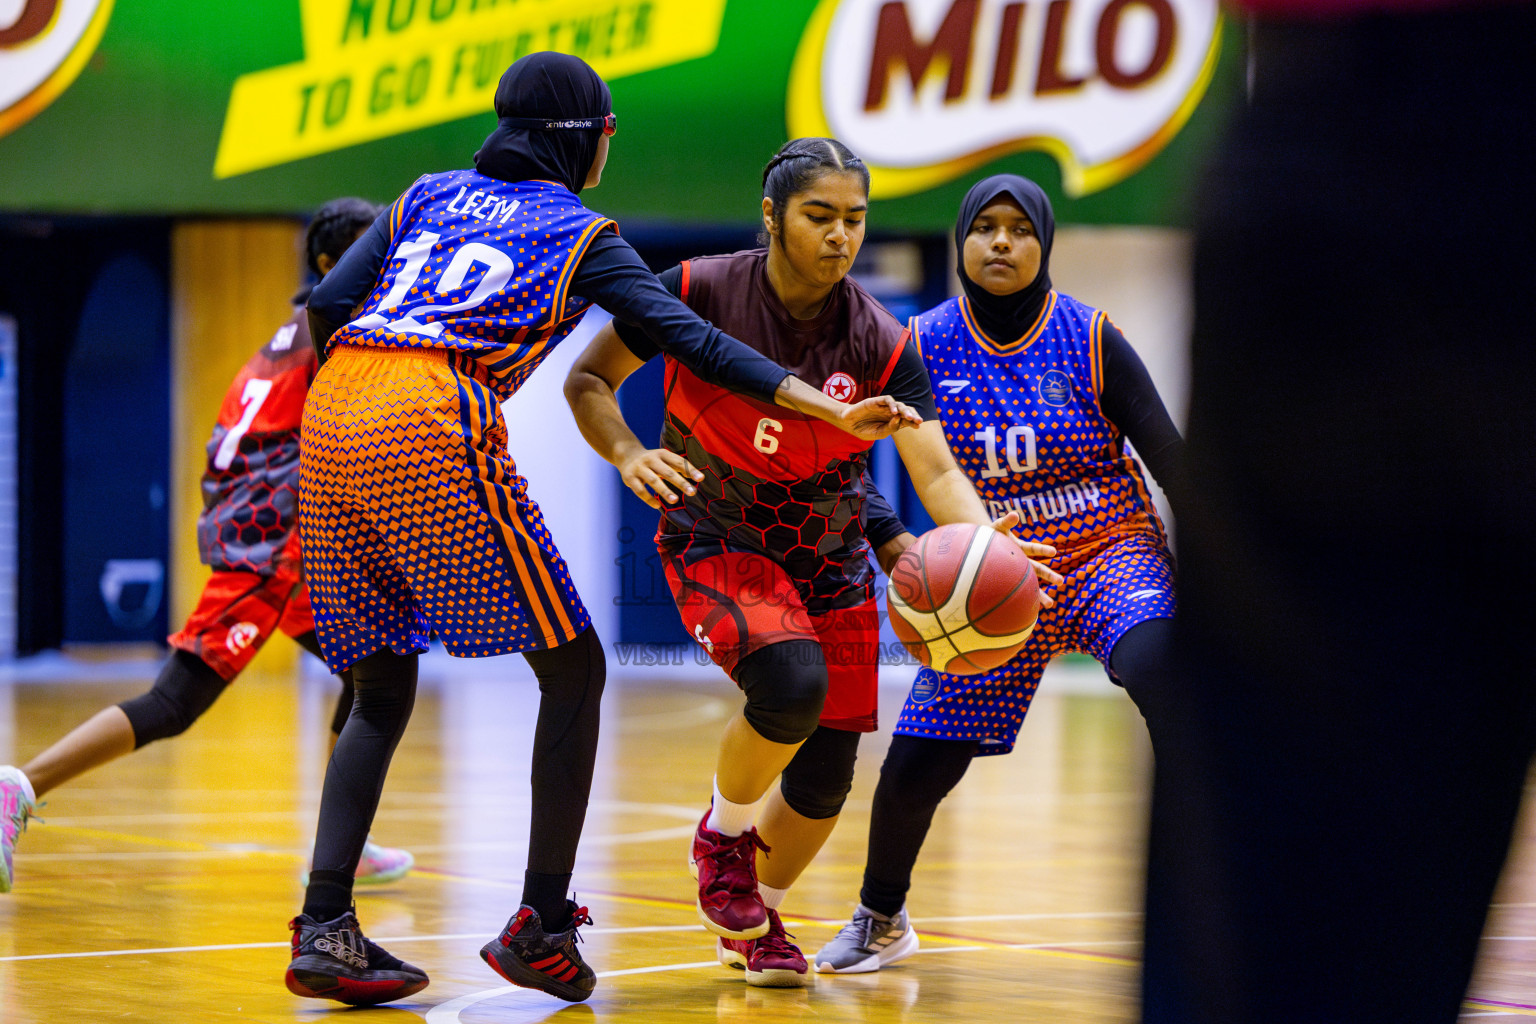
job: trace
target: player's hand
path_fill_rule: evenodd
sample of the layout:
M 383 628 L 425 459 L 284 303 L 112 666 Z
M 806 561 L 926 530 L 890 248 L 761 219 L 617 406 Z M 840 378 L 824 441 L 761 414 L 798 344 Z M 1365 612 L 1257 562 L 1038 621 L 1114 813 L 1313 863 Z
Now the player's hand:
M 916 543 L 917 538 L 910 532 L 904 531 L 875 550 L 877 561 L 884 573 L 888 576 L 902 553 Z
M 862 440 L 875 441 L 888 437 L 903 427 L 916 427 L 922 424 L 922 417 L 910 406 L 887 395 L 880 395 L 844 407 L 836 424 L 840 428 Z
M 1038 559 L 1054 557 L 1057 553 L 1056 549 L 1050 545 L 1024 540 L 1012 532 L 1022 519 L 1017 511 L 1012 511 L 991 523 L 992 528 L 1013 538 L 1029 559 L 1036 576 L 1042 585 L 1040 592 L 1041 607 L 1046 608 L 1054 606 L 1056 602 L 1043 588 L 1043 584 L 1060 585 L 1063 581 L 1063 577 Z
M 696 492 L 695 483 L 703 480 L 704 474 L 679 455 L 666 449 L 644 449 L 625 460 L 619 467 L 623 481 L 640 499 L 653 508 L 660 509 L 663 501 L 674 505 L 679 499 L 677 491 L 690 496 Z

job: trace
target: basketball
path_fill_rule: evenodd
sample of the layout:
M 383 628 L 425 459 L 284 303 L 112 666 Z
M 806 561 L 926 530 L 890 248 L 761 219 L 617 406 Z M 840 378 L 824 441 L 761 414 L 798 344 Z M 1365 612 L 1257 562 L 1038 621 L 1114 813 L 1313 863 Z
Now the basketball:
M 887 594 L 891 625 L 898 639 L 923 664 L 945 673 L 964 675 L 984 674 L 1004 664 L 1018 652 L 1034 630 L 1039 610 L 1039 588 L 1030 561 L 1011 537 L 984 525 L 951 524 L 927 532 L 897 560 L 891 571 Z

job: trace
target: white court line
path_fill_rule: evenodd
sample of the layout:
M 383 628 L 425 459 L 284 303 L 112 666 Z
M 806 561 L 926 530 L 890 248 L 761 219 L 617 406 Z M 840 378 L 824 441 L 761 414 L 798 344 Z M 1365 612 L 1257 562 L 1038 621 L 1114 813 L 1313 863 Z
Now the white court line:
M 1096 912 L 1012 914 L 912 917 L 912 923 L 957 922 L 1012 921 L 1070 919 L 1097 919 L 1106 918 L 1141 917 L 1142 913 L 1138 911 L 1102 911 Z
M 437 1005 L 428 1010 L 425 1019 L 426 1024 L 459 1024 L 461 1011 L 474 1004 L 504 995 L 519 993 L 529 994 L 537 990 L 514 986 L 506 986 L 468 994 Z M 601 979 L 629 975 L 675 971 L 719 966 L 718 959 L 687 963 L 660 965 L 603 972 L 597 972 L 596 978 Z
M 99 828 L 106 825 L 146 825 L 193 824 L 226 819 L 245 821 L 286 821 L 304 813 L 299 807 L 281 811 L 251 811 L 237 809 L 200 812 L 172 812 L 139 814 L 58 816 L 47 814 L 37 820 L 45 824 L 66 827 Z M 429 814 L 440 817 L 444 811 L 463 812 L 505 808 L 505 802 L 477 801 L 445 801 L 423 794 L 424 801 L 430 799 L 430 805 L 381 809 L 378 818 L 390 820 L 409 820 Z M 697 824 L 703 805 L 696 807 L 647 802 L 591 800 L 588 811 L 603 810 L 615 813 L 652 814 Z M 228 791 L 220 791 L 219 795 L 228 796 Z M 291 799 L 292 793 L 284 793 L 284 797 Z
M 291 948 L 291 941 L 110 950 L 25 955 L 0 957 L 0 962 L 147 955 L 271 948 Z M 702 924 L 635 926 L 601 928 L 590 927 L 583 929 L 583 935 L 627 934 L 645 932 L 704 931 Z M 482 932 L 412 936 L 386 936 L 373 940 L 380 944 L 388 943 L 394 945 L 417 942 L 442 942 L 481 939 L 491 931 Z
M 260 856 L 290 859 L 308 857 L 310 848 L 216 848 L 192 851 L 180 850 L 84 851 L 24 854 L 19 857 L 20 863 L 122 861 L 165 861 Z M 583 837 L 582 847 L 605 847 L 673 840 L 690 837 L 695 833 L 694 825 L 649 830 L 641 832 Z M 411 846 L 414 854 L 519 851 L 527 848 L 527 840 L 523 839 L 500 842 L 469 843 Z
M 460 996 L 431 1008 L 426 1015 L 424 1024 L 462 1024 L 460 1016 L 463 1010 L 478 1003 L 504 995 L 519 993 L 530 993 L 536 990 L 513 986 L 505 986 Z M 601 979 L 629 975 L 687 970 L 718 966 L 717 960 L 661 965 L 596 973 L 596 978 Z M 940 954 L 983 951 L 1003 949 L 1025 950 L 1058 946 L 1062 943 L 995 946 L 944 947 L 935 949 L 918 949 L 917 954 Z M 1071 943 L 1075 945 L 1103 945 L 1114 944 L 1106 940 L 1084 943 Z

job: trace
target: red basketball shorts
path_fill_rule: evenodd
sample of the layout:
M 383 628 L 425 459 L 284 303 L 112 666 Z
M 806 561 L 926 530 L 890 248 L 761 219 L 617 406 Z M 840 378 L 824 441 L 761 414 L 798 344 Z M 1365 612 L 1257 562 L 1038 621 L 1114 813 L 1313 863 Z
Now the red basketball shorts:
M 769 645 L 794 640 L 816 640 L 823 650 L 829 681 L 828 695 L 820 721 L 826 727 L 867 733 L 875 730 L 878 695 L 879 624 L 875 600 L 814 616 L 807 611 L 797 587 L 780 564 L 760 554 L 729 552 L 685 564 L 681 558 L 665 558 L 665 571 L 686 630 L 706 649 L 713 661 L 734 677 L 739 660 Z
M 307 590 L 297 574 L 262 575 L 241 571 L 215 570 L 203 589 L 198 602 L 183 629 L 167 638 L 170 645 L 199 657 L 228 683 L 241 673 L 270 636 L 279 631 L 296 638 L 316 629 Z

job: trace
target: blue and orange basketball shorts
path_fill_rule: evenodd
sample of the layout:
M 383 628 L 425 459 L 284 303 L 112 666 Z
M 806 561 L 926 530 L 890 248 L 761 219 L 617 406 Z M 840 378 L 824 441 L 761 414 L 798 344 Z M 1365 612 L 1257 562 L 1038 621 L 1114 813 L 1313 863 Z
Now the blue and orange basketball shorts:
M 857 732 L 873 732 L 877 726 L 879 638 L 878 612 L 875 600 L 814 615 L 808 612 L 798 588 L 783 567 L 763 554 L 728 552 L 692 561 L 664 557 L 665 572 L 686 630 L 705 648 L 712 660 L 734 678 L 740 659 L 772 644 L 795 640 L 812 640 L 822 647 L 830 687 L 819 723 L 832 728 Z
M 894 734 L 978 742 L 978 755 L 1010 753 L 1047 664 L 1056 655 L 1072 652 L 1090 654 L 1107 667 L 1115 645 L 1132 627 L 1149 620 L 1174 616 L 1175 600 L 1172 559 L 1161 537 L 1146 531 L 1105 534 L 1082 546 L 1062 550 L 1048 563 L 1064 576 L 1064 583 L 1051 592 L 1057 603 L 1041 611 L 1036 629 L 1018 655 L 994 672 L 976 676 L 956 676 L 921 668 L 894 730 Z
M 289 637 L 300 637 L 316 628 L 306 589 L 297 572 L 282 572 L 266 575 L 245 571 L 215 570 L 203 589 L 196 606 L 182 630 L 171 635 L 167 642 L 173 647 L 195 655 L 229 682 L 244 670 L 269 637 L 279 630 Z
M 310 387 L 302 423 L 299 519 L 304 545 L 304 562 L 322 651 L 333 673 L 386 646 L 400 654 L 425 652 L 433 633 L 452 656 L 477 657 L 555 647 L 582 633 L 591 623 L 542 517 L 506 449 L 506 430 L 497 398 L 474 360 L 438 349 L 385 349 L 342 346 L 334 351 Z

